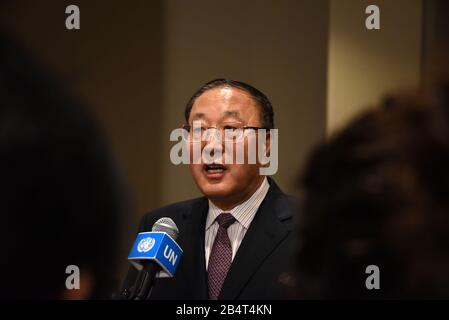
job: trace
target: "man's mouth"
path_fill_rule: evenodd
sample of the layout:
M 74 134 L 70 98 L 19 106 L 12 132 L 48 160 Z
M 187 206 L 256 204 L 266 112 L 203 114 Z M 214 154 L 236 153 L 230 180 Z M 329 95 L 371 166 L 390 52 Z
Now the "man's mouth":
M 204 166 L 204 170 L 208 176 L 213 177 L 221 177 L 227 169 L 224 165 L 218 164 L 207 164 L 205 165 Z

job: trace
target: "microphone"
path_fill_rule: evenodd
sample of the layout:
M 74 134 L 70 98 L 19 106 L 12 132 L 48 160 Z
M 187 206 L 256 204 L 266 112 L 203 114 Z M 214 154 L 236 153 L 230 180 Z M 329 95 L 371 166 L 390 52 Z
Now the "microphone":
M 179 265 L 183 252 L 176 242 L 179 232 L 178 228 L 172 219 L 164 217 L 156 221 L 152 228 L 152 232 L 142 232 L 138 234 L 128 257 L 129 262 L 139 271 L 133 296 L 128 298 L 138 300 L 145 300 L 149 299 L 153 287 L 155 283 L 155 278 L 160 277 L 173 277 Z

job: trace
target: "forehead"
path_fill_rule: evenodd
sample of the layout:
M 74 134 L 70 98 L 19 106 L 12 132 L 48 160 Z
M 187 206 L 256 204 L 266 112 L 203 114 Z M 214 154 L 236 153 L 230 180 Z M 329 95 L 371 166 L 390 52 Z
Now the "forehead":
M 198 97 L 193 105 L 190 115 L 190 119 L 204 119 L 210 121 L 218 121 L 230 118 L 247 122 L 259 122 L 260 114 L 259 107 L 250 94 L 242 90 L 235 88 L 224 86 L 208 90 Z

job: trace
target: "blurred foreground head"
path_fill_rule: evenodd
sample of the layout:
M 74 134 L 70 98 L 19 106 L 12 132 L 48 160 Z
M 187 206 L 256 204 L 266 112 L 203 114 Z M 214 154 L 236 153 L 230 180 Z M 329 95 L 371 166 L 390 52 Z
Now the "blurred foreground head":
M 116 175 L 112 161 L 100 135 L 93 123 L 75 99 L 69 95 L 62 86 L 30 61 L 9 39 L 0 34 L 0 248 L 0 299 L 23 299 L 96 298 L 108 297 L 109 287 L 112 286 L 114 255 L 116 249 L 118 212 L 120 207 Z M 66 268 L 71 264 L 80 268 L 81 290 L 66 291 Z
M 316 149 L 309 161 L 300 183 L 305 199 L 302 215 L 298 226 L 300 285 L 302 295 L 311 298 L 449 298 L 449 198 L 449 86 L 447 82 L 431 90 L 390 98 L 385 105 L 378 109 L 364 113 L 352 123 Z M 369 265 L 377 265 L 380 271 L 380 290 L 368 290 L 364 284 L 369 275 L 364 272 Z

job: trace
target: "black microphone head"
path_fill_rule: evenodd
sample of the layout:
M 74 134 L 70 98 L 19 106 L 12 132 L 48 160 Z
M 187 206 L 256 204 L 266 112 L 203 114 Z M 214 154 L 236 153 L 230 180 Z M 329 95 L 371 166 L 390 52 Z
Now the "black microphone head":
M 179 231 L 175 223 L 172 219 L 167 217 L 163 217 L 156 221 L 153 226 L 152 229 L 153 232 L 164 232 L 168 234 L 170 236 L 176 241 L 177 237 L 178 237 Z

